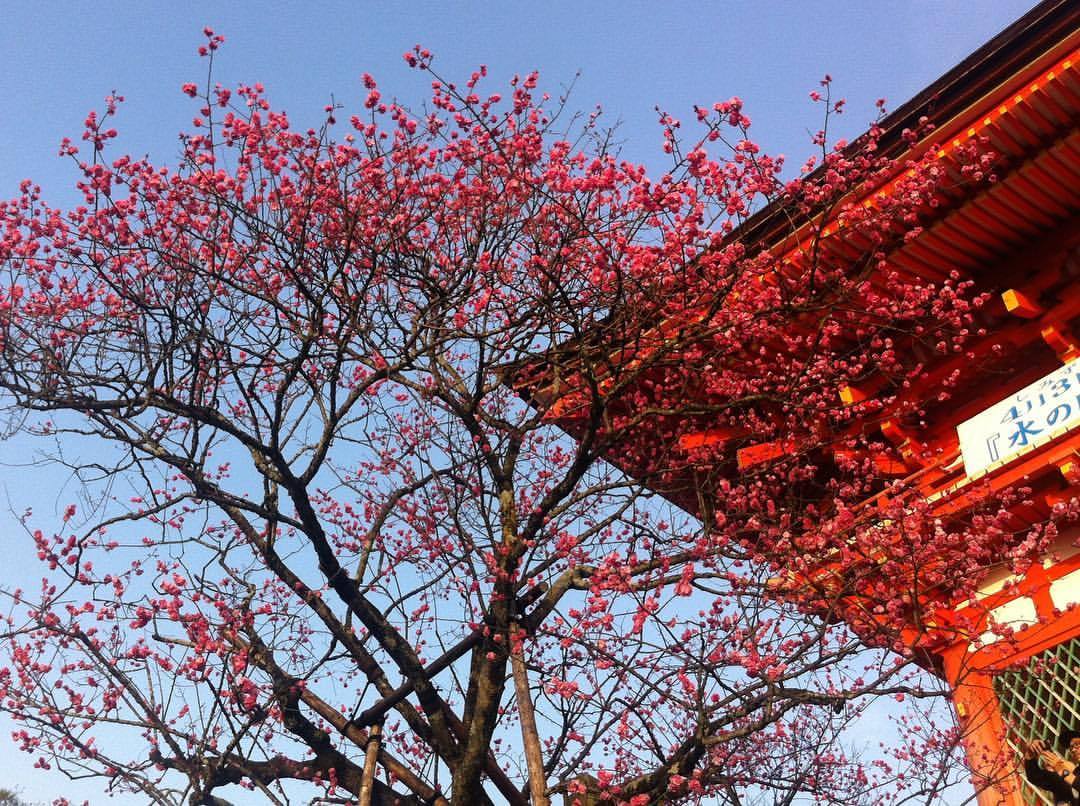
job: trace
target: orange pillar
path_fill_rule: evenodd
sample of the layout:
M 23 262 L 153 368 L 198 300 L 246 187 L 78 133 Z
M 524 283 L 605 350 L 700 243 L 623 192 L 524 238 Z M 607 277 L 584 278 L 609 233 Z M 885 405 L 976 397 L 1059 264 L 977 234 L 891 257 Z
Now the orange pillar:
M 984 671 L 971 668 L 967 644 L 952 648 L 943 657 L 947 679 L 953 689 L 953 702 L 963 734 L 963 744 L 977 794 L 978 806 L 1024 806 L 1019 787 L 1017 760 L 1005 741 L 1007 730 L 1001 717 L 999 704 L 993 689 L 991 675 Z

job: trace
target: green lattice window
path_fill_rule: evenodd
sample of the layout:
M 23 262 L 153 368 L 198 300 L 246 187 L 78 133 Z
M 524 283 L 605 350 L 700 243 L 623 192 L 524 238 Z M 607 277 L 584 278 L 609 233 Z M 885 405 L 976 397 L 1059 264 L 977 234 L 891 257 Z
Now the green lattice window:
M 1003 673 L 994 678 L 994 687 L 1004 721 L 1010 728 L 1008 741 L 1018 757 L 1022 757 L 1021 742 L 1043 739 L 1054 745 L 1058 752 L 1064 751 L 1055 740 L 1064 730 L 1080 728 L 1080 638 L 1074 638 L 1035 656 L 1023 668 Z M 1052 805 L 1053 801 L 1042 791 L 1028 785 L 1021 774 L 1023 798 L 1031 806 Z

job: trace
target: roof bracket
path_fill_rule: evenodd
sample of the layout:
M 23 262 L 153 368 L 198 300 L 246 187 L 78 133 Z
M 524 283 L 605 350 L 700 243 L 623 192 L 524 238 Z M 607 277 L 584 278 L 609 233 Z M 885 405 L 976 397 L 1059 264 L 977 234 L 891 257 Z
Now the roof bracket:
M 1073 453 L 1055 463 L 1062 476 L 1070 486 L 1080 486 L 1080 454 L 1073 452 Z
M 1041 329 L 1042 338 L 1054 351 L 1063 363 L 1068 363 L 1080 357 L 1080 342 L 1075 337 L 1070 330 L 1060 323 L 1050 323 Z

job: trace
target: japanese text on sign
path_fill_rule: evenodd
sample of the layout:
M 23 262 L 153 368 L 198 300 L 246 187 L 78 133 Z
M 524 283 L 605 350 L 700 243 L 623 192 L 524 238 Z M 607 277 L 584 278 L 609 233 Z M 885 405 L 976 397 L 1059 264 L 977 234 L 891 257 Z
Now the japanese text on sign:
M 1069 430 L 1080 425 L 1080 362 L 1073 361 L 957 426 L 961 451 L 966 473 L 969 477 L 984 470 L 992 464 L 1017 457 Z

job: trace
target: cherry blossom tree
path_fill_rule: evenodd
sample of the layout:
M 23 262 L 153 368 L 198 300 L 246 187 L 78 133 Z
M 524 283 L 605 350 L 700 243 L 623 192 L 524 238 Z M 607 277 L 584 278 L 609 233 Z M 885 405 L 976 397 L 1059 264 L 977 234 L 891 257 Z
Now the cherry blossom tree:
M 579 117 L 538 89 L 536 74 L 515 77 L 504 95 L 487 89 L 483 68 L 458 87 L 442 79 L 419 47 L 405 61 L 432 78 L 432 96 L 421 113 L 384 98 L 370 76 L 358 113 L 330 104 L 320 129 L 297 129 L 258 86 L 184 85 L 199 110 L 176 167 L 109 153 L 117 95 L 60 151 L 76 165 L 81 205 L 53 209 L 30 181 L 0 211 L 0 382 L 11 419 L 81 483 L 60 524 L 25 518 L 48 574 L 40 589 L 10 591 L 0 706 L 18 722 L 17 743 L 40 764 L 166 803 L 216 804 L 238 785 L 268 802 L 453 803 L 600 803 L 929 801 L 948 778 L 958 735 L 946 724 L 898 751 L 906 765 L 844 752 L 844 734 L 872 697 L 940 694 L 899 635 L 913 613 L 909 582 L 932 563 L 936 580 L 962 585 L 979 559 L 902 506 L 903 551 L 856 505 L 894 482 L 880 468 L 902 458 L 881 433 L 866 429 L 922 370 L 918 358 L 961 345 L 977 303 L 953 277 L 934 282 L 884 269 L 886 252 L 913 232 L 943 186 L 978 179 L 940 170 L 932 158 L 894 166 L 877 127 L 852 146 L 817 138 L 818 154 L 793 181 L 748 138 L 749 121 L 738 98 L 698 109 L 692 126 L 660 116 L 668 172 L 657 178 L 622 158 L 596 115 Z M 875 369 L 894 383 L 856 403 L 836 394 Z M 765 205 L 786 223 L 763 237 L 737 225 Z M 899 173 L 898 187 L 872 205 L 853 203 L 853 191 Z M 820 584 L 822 563 L 840 553 L 845 571 Z M 858 604 L 857 636 L 836 622 Z M 222 39 L 208 30 L 204 54 L 213 57 Z

